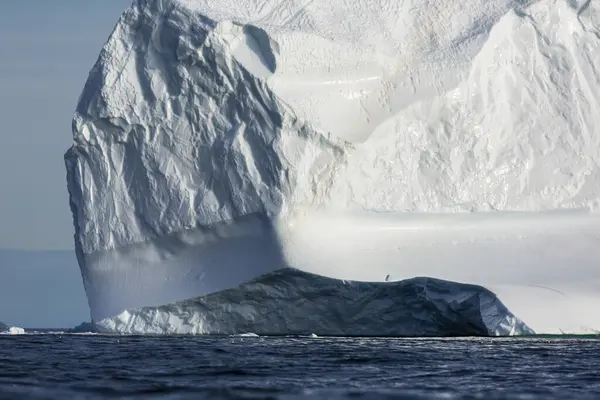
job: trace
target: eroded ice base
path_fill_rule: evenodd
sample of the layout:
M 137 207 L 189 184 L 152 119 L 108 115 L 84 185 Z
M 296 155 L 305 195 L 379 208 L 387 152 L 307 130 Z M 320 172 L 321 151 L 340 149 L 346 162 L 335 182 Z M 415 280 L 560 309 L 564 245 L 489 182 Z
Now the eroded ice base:
M 276 236 L 270 222 L 258 216 L 249 216 L 234 222 L 203 229 L 195 229 L 183 233 L 145 242 L 119 249 L 99 252 L 86 257 L 85 262 L 88 267 L 82 271 L 93 322 L 116 315 L 127 309 L 145 306 L 157 306 L 234 287 L 285 265 Z
M 382 281 L 388 274 L 390 280 L 400 280 L 418 276 L 427 276 L 453 281 L 481 285 L 495 292 L 505 305 L 537 333 L 559 334 L 563 333 L 586 334 L 600 331 L 600 315 L 596 312 L 600 302 L 600 216 L 585 210 L 571 210 L 540 213 L 483 213 L 438 215 L 432 214 L 420 214 L 322 213 L 305 216 L 296 223 L 286 258 L 297 268 L 343 279 L 354 279 L 364 281 Z M 335 265 L 345 265 L 338 270 Z
M 97 325 L 101 331 L 134 334 L 235 334 L 249 332 L 264 335 L 323 335 L 346 336 L 350 335 L 369 336 L 464 336 L 468 335 L 489 336 L 532 334 L 532 330 L 510 312 L 493 293 L 480 286 L 461 284 L 427 278 L 417 278 L 391 283 L 345 281 L 323 277 L 293 269 L 280 269 L 236 288 L 189 300 L 159 307 L 150 307 L 123 312 L 119 316 L 100 321 Z
M 213 229 L 199 230 L 158 242 L 150 242 L 133 248 L 105 253 L 90 261 L 89 276 L 85 279 L 95 322 L 119 315 L 117 320 L 104 326 L 109 330 L 143 332 L 172 332 L 178 324 L 186 325 L 185 332 L 219 331 L 215 321 L 192 329 L 189 321 L 201 321 L 181 316 L 188 313 L 205 317 L 201 310 L 178 308 L 172 323 L 167 312 L 171 306 L 144 309 L 142 314 L 131 312 L 142 307 L 163 305 L 227 290 L 278 269 L 289 267 L 335 279 L 367 282 L 400 281 L 421 276 L 468 284 L 480 285 L 492 291 L 510 311 L 537 334 L 586 333 L 600 331 L 600 316 L 595 311 L 600 304 L 600 216 L 586 211 L 562 211 L 545 213 L 491 213 L 446 215 L 350 212 L 340 213 L 322 212 L 299 216 L 293 221 L 275 227 L 264 219 L 253 217 Z M 237 307 L 230 322 L 226 313 L 220 313 L 223 329 L 244 326 L 240 317 L 253 319 L 257 309 L 267 306 L 253 305 L 245 316 L 242 306 Z M 341 310 L 345 300 L 349 311 L 359 303 L 373 312 L 369 297 L 341 297 L 336 307 Z M 302 296 L 315 296 L 320 290 L 297 288 L 298 292 L 286 293 L 300 303 L 308 300 Z M 243 304 L 243 289 L 236 289 L 239 300 Z M 123 315 L 137 315 L 134 323 L 130 321 Z M 167 324 L 163 329 L 157 321 Z

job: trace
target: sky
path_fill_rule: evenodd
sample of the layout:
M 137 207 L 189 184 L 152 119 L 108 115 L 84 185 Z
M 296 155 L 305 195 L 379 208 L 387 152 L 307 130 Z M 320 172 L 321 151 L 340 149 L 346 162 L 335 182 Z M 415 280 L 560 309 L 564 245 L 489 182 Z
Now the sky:
M 79 96 L 91 68 L 120 15 L 130 4 L 132 0 L 57 0 L 5 0 L 0 3 L 0 153 L 0 320 L 12 325 L 28 327 L 70 327 L 90 318 L 80 274 L 73 251 L 73 228 L 69 205 L 63 156 L 71 143 L 71 120 Z
M 0 250 L 0 321 L 12 326 L 16 326 L 28 328 L 53 328 L 58 329 L 71 328 L 84 321 L 90 321 L 90 313 L 79 270 L 75 256 L 72 251 L 26 251 Z
M 2 124 L 0 131 L 0 249 L 73 249 L 73 227 L 69 206 L 63 155 L 71 143 L 71 120 L 79 96 L 91 68 L 120 15 L 130 4 L 132 0 L 67 0 L 53 1 L 31 0 L 9 0 L 0 2 L 0 120 Z

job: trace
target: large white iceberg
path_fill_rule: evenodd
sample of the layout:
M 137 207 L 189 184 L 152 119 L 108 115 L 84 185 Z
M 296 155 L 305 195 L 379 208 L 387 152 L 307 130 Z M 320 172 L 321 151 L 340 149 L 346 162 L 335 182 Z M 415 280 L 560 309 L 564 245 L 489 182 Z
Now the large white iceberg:
M 127 310 L 158 306 L 230 289 L 277 269 L 290 267 L 333 278 L 375 282 L 424 276 L 480 285 L 492 290 L 513 313 L 537 333 L 586 332 L 600 329 L 600 220 L 594 212 L 600 200 L 600 106 L 600 46 L 600 8 L 593 2 L 572 0 L 506 1 L 324 1 L 138 0 L 123 14 L 94 66 L 79 101 L 73 123 L 74 143 L 65 156 L 77 254 L 94 322 L 117 317 Z
M 20 327 L 14 327 L 16 326 L 9 327 L 5 325 L 3 327 L 1 323 L 0 324 L 0 334 L 7 335 L 21 335 L 25 334 L 25 329 Z

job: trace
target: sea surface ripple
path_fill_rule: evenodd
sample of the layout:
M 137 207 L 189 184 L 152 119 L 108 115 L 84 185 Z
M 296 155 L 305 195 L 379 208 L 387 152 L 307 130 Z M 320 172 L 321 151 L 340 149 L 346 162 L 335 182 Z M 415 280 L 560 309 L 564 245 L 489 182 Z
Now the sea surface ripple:
M 234 336 L 226 337 L 179 336 L 159 337 L 50 334 L 27 334 L 18 336 L 0 336 L 0 398 L 72 399 L 85 398 L 179 398 L 272 399 L 319 398 L 334 399 L 359 398 L 442 399 L 503 399 L 600 398 L 600 373 L 597 369 L 600 341 L 592 338 L 520 338 L 502 339 L 480 338 L 446 339 L 251 337 Z

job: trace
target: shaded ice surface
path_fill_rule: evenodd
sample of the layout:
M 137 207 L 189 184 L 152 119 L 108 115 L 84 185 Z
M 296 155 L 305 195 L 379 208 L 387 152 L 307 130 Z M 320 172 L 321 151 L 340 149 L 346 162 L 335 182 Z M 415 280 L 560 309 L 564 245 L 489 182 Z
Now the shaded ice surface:
M 256 277 L 289 267 L 338 280 L 332 285 L 341 291 L 340 280 L 369 282 L 398 281 L 424 276 L 454 282 L 453 294 L 474 283 L 492 291 L 508 309 L 497 316 L 513 315 L 537 333 L 586 333 L 600 331 L 600 223 L 596 211 L 600 194 L 600 105 L 597 94 L 600 89 L 600 9 L 595 2 L 570 0 L 506 1 L 336 1 L 327 2 L 202 0 L 138 0 L 123 14 L 93 67 L 78 104 L 73 123 L 74 143 L 65 156 L 77 255 L 93 321 L 121 320 L 125 310 L 143 310 L 134 323 L 157 329 L 148 316 L 154 306 L 158 314 L 180 300 L 223 296 Z M 241 325 L 240 316 L 222 317 L 223 329 Z M 317 293 L 320 281 L 299 289 L 296 293 Z
M 239 287 L 165 306 L 126 311 L 116 317 L 100 321 L 96 325 L 100 330 L 109 332 L 163 334 L 231 334 L 246 332 L 262 335 L 288 335 L 379 336 L 502 336 L 534 333 L 533 331 L 511 313 L 494 294 L 482 287 L 425 278 L 415 278 L 392 283 L 343 281 L 319 276 L 293 269 L 282 269 L 265 275 Z

